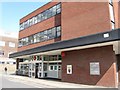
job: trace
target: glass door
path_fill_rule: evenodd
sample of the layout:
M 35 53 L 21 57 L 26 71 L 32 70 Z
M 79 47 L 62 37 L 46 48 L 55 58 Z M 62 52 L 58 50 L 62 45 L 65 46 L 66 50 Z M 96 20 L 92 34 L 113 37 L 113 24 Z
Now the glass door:
M 35 77 L 35 63 L 30 63 L 29 66 L 29 77 Z

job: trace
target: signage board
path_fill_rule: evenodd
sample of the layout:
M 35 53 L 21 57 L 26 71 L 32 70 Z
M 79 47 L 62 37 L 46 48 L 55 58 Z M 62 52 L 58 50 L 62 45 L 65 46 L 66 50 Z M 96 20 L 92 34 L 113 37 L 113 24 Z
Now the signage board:
M 67 65 L 67 74 L 72 74 L 72 65 Z
M 100 75 L 100 67 L 99 62 L 91 62 L 90 65 L 90 75 Z

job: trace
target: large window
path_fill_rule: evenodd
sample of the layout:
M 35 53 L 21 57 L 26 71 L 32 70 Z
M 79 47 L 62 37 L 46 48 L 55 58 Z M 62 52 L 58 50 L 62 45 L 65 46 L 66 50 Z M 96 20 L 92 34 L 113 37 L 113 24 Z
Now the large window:
M 61 13 L 61 4 L 60 3 L 46 10 L 41 13 L 37 14 L 39 15 L 34 16 L 30 19 L 29 19 L 26 21 L 20 24 L 20 30 L 22 30 L 29 27 L 30 26 L 31 26 L 37 23 L 49 18 L 58 14 Z
M 15 47 L 15 43 L 11 42 L 9 42 L 9 47 Z
M 57 37 L 60 37 L 61 35 L 61 27 L 59 27 L 61 26 L 57 27 Z
M 5 41 L 0 41 L 0 46 L 5 46 Z
M 56 26 L 58 27 L 54 27 L 47 30 L 45 30 L 36 34 L 23 38 L 19 40 L 19 47 L 31 44 L 44 41 L 52 39 L 57 38 L 61 36 L 61 26 Z

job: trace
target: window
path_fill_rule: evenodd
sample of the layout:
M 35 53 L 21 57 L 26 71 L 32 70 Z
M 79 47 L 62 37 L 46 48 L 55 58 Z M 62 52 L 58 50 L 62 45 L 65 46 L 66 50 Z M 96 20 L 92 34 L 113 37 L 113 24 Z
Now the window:
M 37 33 L 36 36 L 36 42 L 39 42 L 40 41 L 39 36 L 40 38 L 40 33 Z
M 0 46 L 5 46 L 5 41 L 0 41 Z
M 28 45 L 29 44 L 28 39 L 28 37 L 26 37 L 25 40 L 25 45 Z
M 51 39 L 58 37 L 62 36 L 61 35 L 61 27 L 59 26 L 55 27 L 54 27 L 50 29 L 46 30 L 45 30 L 34 35 L 28 36 L 30 37 L 23 38 L 19 40 L 19 47 L 31 44 L 33 43 L 45 41 Z
M 52 71 L 53 70 L 53 66 L 50 66 L 50 70 Z
M 37 42 L 36 37 L 36 35 L 34 35 L 34 43 L 36 43 Z
M 37 16 L 35 16 L 34 18 L 34 22 L 36 25 L 37 21 Z
M 40 22 L 41 20 L 41 15 L 40 13 L 37 17 L 37 21 Z
M 47 10 L 43 11 L 43 12 L 38 14 L 38 15 L 35 16 L 30 19 L 29 19 L 21 24 L 20 25 L 20 30 L 24 29 L 37 23 L 49 18 L 56 15 L 57 13 L 58 15 L 61 11 L 61 4 L 60 3 L 52 7 Z
M 4 55 L 4 51 L 0 50 L 0 56 L 3 56 Z
M 33 17 L 32 20 L 32 25 L 34 25 L 35 24 L 34 19 L 35 21 L 35 17 Z
M 44 18 L 42 19 L 47 19 L 47 11 L 44 11 L 43 14 Z
M 56 15 L 56 7 L 55 5 L 52 9 L 52 16 Z
M 11 42 L 9 42 L 9 47 L 15 47 L 15 43 Z
M 27 27 L 31 26 L 29 24 L 30 20 L 27 20 Z
M 22 46 L 26 45 L 26 39 L 24 38 L 22 39 L 21 40 Z
M 61 35 L 61 27 L 59 27 L 61 26 L 57 27 L 57 37 L 60 37 Z
M 52 15 L 52 9 L 51 7 L 48 11 L 48 17 L 49 19 Z
M 55 38 L 56 36 L 56 27 L 55 27 L 53 28 L 52 29 L 52 34 L 51 32 L 52 36 L 51 34 L 52 38 Z
M 20 24 L 20 30 L 25 29 L 23 28 L 23 24 L 24 23 Z
M 54 68 L 55 71 L 58 70 L 58 66 L 55 65 Z
M 26 22 L 28 21 L 24 22 L 24 28 L 27 28 L 28 26 L 28 22 Z
M 58 15 L 61 11 L 61 4 L 58 4 L 57 7 L 57 13 Z
M 51 39 L 52 38 L 51 34 L 52 36 L 52 30 L 50 28 L 48 31 L 48 39 Z
M 40 42 L 43 41 L 44 41 L 44 32 L 41 32 L 40 35 Z
M 18 47 L 21 47 L 22 45 L 22 40 L 20 38 L 18 45 Z
M 44 40 L 47 40 L 48 38 L 47 34 L 47 30 L 45 31 L 44 32 Z
M 33 25 L 33 21 L 34 20 L 30 19 L 29 24 L 30 26 Z
M 34 43 L 34 38 L 35 37 L 31 36 L 28 38 L 29 44 L 30 44 Z
M 41 15 L 41 21 L 44 20 L 44 16 L 42 12 Z
M 61 55 L 58 55 L 58 60 L 62 60 L 62 59 Z
M 25 29 L 24 25 L 24 21 L 22 24 L 23 28 L 24 29 Z

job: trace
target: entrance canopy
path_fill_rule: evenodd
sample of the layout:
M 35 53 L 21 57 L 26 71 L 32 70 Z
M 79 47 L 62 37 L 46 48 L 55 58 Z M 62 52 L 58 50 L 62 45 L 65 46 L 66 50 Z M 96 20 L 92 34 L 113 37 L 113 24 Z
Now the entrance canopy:
M 120 29 L 116 29 L 114 30 L 113 30 L 105 32 L 94 34 L 90 35 L 77 38 L 68 40 L 61 41 L 46 45 L 37 47 L 35 48 L 30 49 L 14 53 L 10 54 L 9 57 L 12 58 L 18 58 L 31 55 L 38 54 L 45 54 L 54 53 L 58 52 L 56 53 L 61 53 L 63 51 L 75 50 L 79 49 L 83 49 L 93 47 L 99 46 L 112 45 L 117 42 L 118 45 L 120 38 Z

